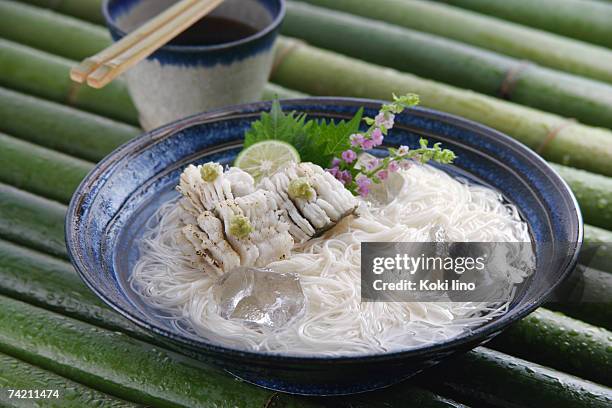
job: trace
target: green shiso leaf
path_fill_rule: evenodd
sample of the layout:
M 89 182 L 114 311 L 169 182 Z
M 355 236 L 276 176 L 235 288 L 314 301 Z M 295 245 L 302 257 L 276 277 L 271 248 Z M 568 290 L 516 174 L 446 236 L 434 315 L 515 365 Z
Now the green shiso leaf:
M 342 152 L 350 148 L 350 135 L 358 132 L 363 113 L 362 107 L 350 121 L 344 121 L 334 122 L 333 120 L 327 121 L 323 120 L 317 121 L 313 121 L 313 126 L 309 129 L 310 137 L 321 142 L 317 144 L 318 150 L 312 153 L 314 159 L 322 163 L 315 163 L 327 168 L 334 157 L 340 157 Z
M 283 141 L 293 145 L 300 154 L 303 161 L 314 163 L 323 167 L 328 167 L 334 157 L 338 157 L 345 150 L 350 148 L 349 136 L 359 130 L 359 126 L 362 119 L 363 109 L 360 109 L 350 121 L 306 120 L 306 115 L 293 112 L 283 112 L 279 100 L 274 100 L 270 112 L 263 112 L 258 120 L 253 123 L 245 135 L 245 148 L 258 142 L 271 139 Z
M 270 112 L 263 112 L 258 120 L 253 123 L 245 135 L 245 148 L 260 141 L 273 139 L 284 141 L 293 144 L 293 140 L 300 135 L 304 134 L 308 126 L 305 120 L 307 115 L 303 114 L 298 115 L 294 112 L 284 113 L 281 108 L 279 101 L 275 100 L 272 105 Z

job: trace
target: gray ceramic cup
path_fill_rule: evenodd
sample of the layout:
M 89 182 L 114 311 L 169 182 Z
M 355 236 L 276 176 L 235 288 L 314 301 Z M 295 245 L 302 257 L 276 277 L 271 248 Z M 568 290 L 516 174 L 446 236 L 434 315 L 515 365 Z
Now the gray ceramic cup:
M 255 101 L 260 98 L 272 67 L 274 46 L 285 10 L 284 0 L 225 0 L 210 16 L 225 17 L 252 27 L 256 33 L 237 40 L 213 45 L 175 45 L 170 43 L 133 67 L 124 74 L 128 89 L 139 113 L 141 125 L 147 130 L 158 127 L 189 115 L 225 106 Z M 106 0 L 103 7 L 104 17 L 115 42 L 177 1 L 175 0 Z

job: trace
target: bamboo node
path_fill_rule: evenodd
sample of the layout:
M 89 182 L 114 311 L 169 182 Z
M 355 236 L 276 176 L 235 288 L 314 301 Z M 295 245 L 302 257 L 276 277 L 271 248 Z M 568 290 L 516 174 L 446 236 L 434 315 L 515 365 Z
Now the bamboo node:
M 77 104 L 78 100 L 78 93 L 80 89 L 84 84 L 85 83 L 80 83 L 71 81 L 70 86 L 67 93 L 66 94 L 66 98 L 65 98 L 67 106 L 74 106 Z
M 280 67 L 290 53 L 291 53 L 295 50 L 308 44 L 305 41 L 297 39 L 291 39 L 289 46 L 283 47 L 280 51 L 276 53 L 270 72 L 270 78 L 272 78 L 276 72 L 279 67 Z
M 576 119 L 572 118 L 569 118 L 551 130 L 546 136 L 540 145 L 535 151 L 540 154 L 545 150 L 561 131 L 570 126 L 576 123 Z
M 512 67 L 507 70 L 504 79 L 503 79 L 498 91 L 498 96 L 503 99 L 511 100 L 511 96 L 514 89 L 519 78 L 521 73 L 527 68 L 532 65 L 530 61 L 523 60 L 518 63 Z

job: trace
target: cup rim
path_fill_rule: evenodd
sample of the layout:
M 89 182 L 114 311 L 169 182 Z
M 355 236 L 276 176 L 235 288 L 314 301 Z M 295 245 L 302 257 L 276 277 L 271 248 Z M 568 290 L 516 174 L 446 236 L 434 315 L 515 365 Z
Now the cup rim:
M 219 44 L 209 45 L 177 45 L 167 44 L 156 50 L 170 51 L 180 53 L 186 53 L 224 50 L 238 46 L 258 40 L 266 36 L 278 28 L 285 17 L 286 11 L 286 5 L 285 0 L 271 0 L 277 2 L 279 6 L 278 13 L 270 23 L 264 28 L 249 36 L 233 41 Z M 117 0 L 103 0 L 102 9 L 103 16 L 107 25 L 110 30 L 115 32 L 122 38 L 128 34 L 116 25 L 115 21 L 110 14 L 110 3 Z

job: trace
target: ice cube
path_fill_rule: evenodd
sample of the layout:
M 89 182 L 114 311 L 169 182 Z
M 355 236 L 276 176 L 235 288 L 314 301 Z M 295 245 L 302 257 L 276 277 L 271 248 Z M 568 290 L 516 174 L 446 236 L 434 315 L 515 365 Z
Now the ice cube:
M 275 329 L 285 326 L 303 311 L 305 306 L 305 299 L 298 275 L 290 273 L 279 273 L 269 269 L 249 267 L 237 267 L 224 274 L 216 284 L 215 294 L 219 309 L 219 313 L 223 318 L 241 320 L 249 324 Z

